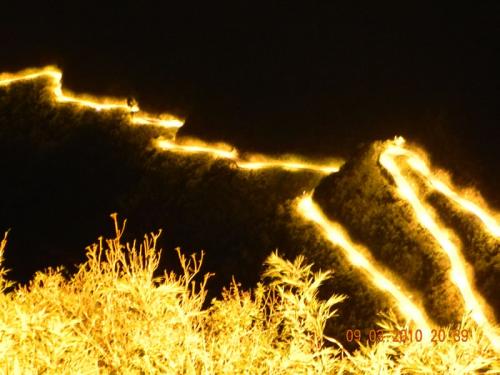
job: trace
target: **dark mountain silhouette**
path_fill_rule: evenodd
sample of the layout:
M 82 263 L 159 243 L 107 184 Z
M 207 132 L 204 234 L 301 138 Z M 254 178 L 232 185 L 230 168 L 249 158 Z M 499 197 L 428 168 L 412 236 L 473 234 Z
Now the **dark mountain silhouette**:
M 333 291 L 350 296 L 338 309 L 343 321 L 329 328 L 336 337 L 342 337 L 348 328 L 370 329 L 375 327 L 378 312 L 387 310 L 392 304 L 387 296 L 374 288 L 351 266 L 337 249 L 319 235 L 314 225 L 299 217 L 294 207 L 295 201 L 303 192 L 317 188 L 314 196 L 329 216 L 344 225 L 355 238 L 372 249 L 375 257 L 400 276 L 401 280 L 426 297 L 425 305 L 437 322 L 448 323 L 459 317 L 460 305 L 449 303 L 457 297 L 446 278 L 446 262 L 431 251 L 432 240 L 424 232 L 416 230 L 409 212 L 390 191 L 391 182 L 377 164 L 378 143 L 361 148 L 339 173 L 325 178 L 313 172 L 295 172 L 273 169 L 258 171 L 240 170 L 232 160 L 221 160 L 197 154 L 178 154 L 159 151 L 152 145 L 152 139 L 163 134 L 162 128 L 131 126 L 124 112 L 102 112 L 53 103 L 46 94 L 43 79 L 0 88 L 0 232 L 11 228 L 5 266 L 10 269 L 9 278 L 26 283 L 35 272 L 49 266 L 65 265 L 70 276 L 75 264 L 84 261 L 84 248 L 100 235 L 113 232 L 109 214 L 117 211 L 121 218 L 128 218 L 126 237 L 132 239 L 160 228 L 164 230 L 159 246 L 164 249 L 161 270 L 176 268 L 174 247 L 180 246 L 184 251 L 206 251 L 205 271 L 217 274 L 209 283 L 210 297 L 216 296 L 233 276 L 246 287 L 256 285 L 264 258 L 275 248 L 290 258 L 302 253 L 318 269 L 334 269 L 334 277 L 321 289 L 325 297 Z M 494 294 L 498 278 L 498 245 L 483 237 L 478 227 L 461 214 L 450 211 L 440 196 L 429 196 L 430 200 L 446 221 L 459 227 L 465 243 L 475 245 L 466 257 L 477 269 L 477 286 L 499 311 L 499 306 Z

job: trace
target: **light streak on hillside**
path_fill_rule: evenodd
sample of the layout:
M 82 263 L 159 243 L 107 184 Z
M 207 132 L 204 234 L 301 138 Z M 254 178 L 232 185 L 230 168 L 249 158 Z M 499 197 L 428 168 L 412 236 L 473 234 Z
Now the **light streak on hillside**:
M 97 111 L 110 110 L 120 110 L 130 114 L 129 121 L 133 124 L 148 126 L 158 126 L 169 129 L 177 130 L 183 126 L 183 121 L 169 114 L 162 114 L 157 116 L 141 111 L 137 105 L 128 106 L 125 99 L 107 98 L 77 95 L 62 89 L 62 72 L 55 67 L 49 66 L 41 69 L 27 69 L 17 73 L 6 73 L 0 74 L 0 86 L 7 86 L 14 83 L 45 78 L 49 79 L 51 92 L 55 101 L 59 103 L 70 103 L 82 107 L 91 108 Z M 213 157 L 234 160 L 240 168 L 245 169 L 257 170 L 267 168 L 281 168 L 287 170 L 309 170 L 323 174 L 328 174 L 337 171 L 344 161 L 329 162 L 325 164 L 304 162 L 294 160 L 269 158 L 261 155 L 249 155 L 248 160 L 239 158 L 237 150 L 233 147 L 222 144 L 211 144 L 198 140 L 193 139 L 180 142 L 163 138 L 158 138 L 156 144 L 159 148 L 166 151 L 185 153 L 203 153 Z
M 402 165 L 399 157 L 405 157 L 409 160 L 408 165 L 416 172 L 420 173 L 429 185 L 437 189 L 460 207 L 474 214 L 481 212 L 480 219 L 488 218 L 485 224 L 495 223 L 493 218 L 486 214 L 485 210 L 480 209 L 478 205 L 459 197 L 458 193 L 433 176 L 426 164 L 417 154 L 403 147 L 405 141 L 399 137 L 395 141 L 386 143 L 385 150 L 380 154 L 379 162 L 394 178 L 399 196 L 410 204 L 414 211 L 418 222 L 431 233 L 444 253 L 448 256 L 451 267 L 451 279 L 460 291 L 466 307 L 477 324 L 482 328 L 496 350 L 500 351 L 500 336 L 494 324 L 487 319 L 484 310 L 489 309 L 488 305 L 483 308 L 484 303 L 480 295 L 474 291 L 466 271 L 466 265 L 458 245 L 451 239 L 449 233 L 417 194 L 409 182 L 401 173 Z M 495 236 L 495 231 L 489 233 Z M 468 201 L 466 205 L 461 204 Z
M 405 150 L 400 149 L 396 150 L 394 149 L 390 152 L 395 155 L 406 157 L 408 163 L 414 171 L 416 171 L 425 178 L 425 182 L 430 186 L 457 204 L 462 209 L 478 217 L 485 227 L 489 235 L 500 238 L 500 225 L 495 218 L 498 214 L 489 213 L 491 210 L 463 197 L 454 190 L 433 175 L 430 170 L 428 165 L 414 152 L 404 149 Z
M 132 117 L 131 121 L 133 124 L 144 125 L 154 126 L 158 126 L 166 128 L 180 128 L 183 126 L 183 122 L 173 116 L 162 115 L 157 118 L 144 116 Z
M 484 311 L 481 297 L 472 288 L 466 270 L 466 263 L 462 258 L 459 246 L 454 243 L 445 229 L 402 173 L 401 159 L 405 159 L 407 166 L 420 175 L 425 183 L 448 198 L 459 208 L 476 216 L 483 224 L 488 234 L 496 238 L 500 237 L 499 215 L 492 212 L 481 204 L 465 198 L 463 194 L 437 178 L 424 161 L 418 154 L 404 147 L 404 140 L 400 138 L 387 144 L 379 159 L 380 163 L 393 177 L 400 197 L 409 202 L 419 223 L 430 232 L 450 260 L 451 268 L 451 278 L 460 291 L 467 309 L 471 311 L 473 319 L 482 327 L 496 350 L 500 351 L 500 336 L 494 324 L 488 320 Z M 183 121 L 169 114 L 154 115 L 140 110 L 137 105 L 124 99 L 95 97 L 86 95 L 76 95 L 62 88 L 62 72 L 57 68 L 51 66 L 39 69 L 29 69 L 16 73 L 0 73 L 0 87 L 31 80 L 46 79 L 51 97 L 56 103 L 65 103 L 98 111 L 121 111 L 128 115 L 129 124 L 147 126 L 157 126 L 177 132 L 183 125 Z M 402 314 L 419 328 L 428 330 L 431 324 L 418 307 L 407 297 L 401 286 L 394 283 L 366 256 L 367 250 L 353 243 L 340 225 L 330 222 L 309 196 L 301 199 L 298 208 L 302 215 L 319 225 L 329 240 L 340 247 L 346 254 L 351 263 L 362 270 L 380 290 L 387 292 L 394 297 Z M 177 140 L 174 135 L 173 139 L 158 138 L 155 143 L 159 149 L 176 153 L 198 153 L 217 158 L 232 160 L 241 170 L 259 170 L 269 168 L 279 168 L 291 171 L 307 170 L 322 174 L 330 174 L 338 171 L 344 161 L 310 162 L 288 157 L 276 158 L 252 154 L 241 155 L 234 147 L 222 144 L 212 144 L 193 139 L 185 140 Z
M 185 153 L 204 153 L 216 158 L 220 158 L 233 160 L 240 169 L 257 170 L 273 168 L 278 168 L 291 171 L 296 171 L 307 170 L 323 174 L 328 174 L 337 172 L 343 163 L 342 161 L 331 161 L 325 164 L 301 162 L 302 161 L 283 159 L 274 159 L 262 155 L 254 156 L 251 155 L 249 159 L 241 158 L 237 150 L 229 145 L 220 143 L 216 144 L 211 144 L 198 140 L 185 140 L 181 141 L 177 140 L 174 141 L 162 138 L 157 139 L 157 145 L 160 149 L 169 151 Z
M 250 156 L 250 159 L 241 158 L 237 150 L 226 144 L 210 144 L 199 140 L 175 141 L 162 138 L 157 140 L 157 145 L 160 149 L 168 151 L 191 153 L 206 153 L 216 158 L 229 159 L 235 161 L 237 166 L 242 169 L 256 170 L 274 168 L 278 168 L 290 171 L 296 171 L 307 170 L 323 174 L 328 174 L 337 172 L 343 163 L 342 161 L 331 161 L 324 164 L 303 162 L 286 158 L 280 159 L 269 158 L 263 155 L 254 156 Z
M 301 161 L 273 159 L 262 156 L 258 158 L 253 158 L 249 161 L 243 160 L 238 163 L 239 167 L 245 169 L 251 169 L 255 170 L 271 168 L 280 168 L 291 171 L 308 170 L 326 174 L 334 173 L 338 171 L 343 163 L 342 161 L 331 161 L 323 164 L 309 163 Z
M 0 86 L 6 86 L 18 82 L 33 80 L 43 78 L 49 79 L 51 92 L 56 102 L 63 103 L 68 103 L 83 107 L 91 108 L 97 111 L 108 110 L 120 110 L 132 114 L 131 122 L 135 124 L 157 126 L 168 128 L 179 128 L 184 124 L 181 120 L 169 115 L 165 115 L 157 117 L 145 112 L 141 112 L 137 105 L 128 106 L 126 99 L 122 99 L 97 97 L 86 95 L 76 95 L 62 88 L 62 73 L 58 68 L 51 66 L 38 69 L 27 69 L 17 73 L 6 73 L 0 74 Z
M 212 145 L 199 141 L 193 140 L 189 141 L 185 144 L 165 139 L 157 139 L 157 145 L 160 149 L 165 150 L 176 152 L 187 153 L 203 153 L 208 154 L 216 158 L 221 158 L 235 160 L 238 156 L 238 152 L 235 150 L 220 144 L 216 145 Z
M 300 198 L 297 206 L 300 213 L 306 218 L 317 224 L 322 230 L 327 239 L 333 244 L 341 248 L 349 261 L 356 267 L 362 270 L 364 275 L 369 278 L 378 289 L 389 294 L 395 299 L 398 308 L 401 313 L 408 321 L 412 321 L 415 325 L 415 327 L 421 329 L 425 334 L 424 336 L 428 341 L 430 332 L 431 323 L 419 307 L 406 296 L 410 294 L 402 288 L 403 287 L 390 280 L 376 263 L 369 260 L 367 256 L 368 250 L 363 247 L 352 242 L 345 230 L 340 225 L 329 220 L 324 214 L 318 205 L 313 202 L 311 194 Z

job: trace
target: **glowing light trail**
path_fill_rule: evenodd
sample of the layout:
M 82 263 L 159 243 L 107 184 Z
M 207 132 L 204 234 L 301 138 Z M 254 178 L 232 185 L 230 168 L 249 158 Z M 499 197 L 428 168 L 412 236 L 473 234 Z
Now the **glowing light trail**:
M 215 157 L 235 160 L 238 156 L 237 151 L 233 149 L 229 150 L 221 147 L 220 145 L 216 146 L 211 146 L 205 143 L 197 142 L 193 141 L 189 144 L 182 144 L 165 139 L 159 139 L 157 142 L 157 146 L 162 149 L 165 150 L 182 152 L 193 153 L 207 153 Z
M 313 202 L 311 195 L 307 195 L 299 199 L 298 208 L 300 213 L 306 218 L 316 223 L 322 230 L 327 238 L 331 243 L 340 247 L 352 264 L 361 269 L 364 273 L 373 283 L 379 289 L 390 294 L 396 300 L 398 308 L 407 320 L 414 322 L 415 326 L 427 334 L 423 336 L 428 340 L 430 339 L 430 334 L 431 323 L 421 310 L 407 297 L 408 292 L 402 291 L 402 287 L 398 286 L 387 277 L 374 262 L 370 262 L 366 256 L 367 250 L 361 246 L 353 243 L 343 228 L 338 224 L 331 222 L 323 213 L 317 204 Z
M 492 237 L 500 237 L 500 224 L 495 219 L 492 214 L 489 214 L 487 208 L 481 208 L 479 204 L 473 202 L 462 197 L 443 182 L 433 176 L 429 168 L 422 159 L 418 157 L 415 153 L 408 150 L 400 148 L 396 150 L 394 149 L 390 152 L 395 155 L 407 157 L 408 164 L 416 171 L 424 177 L 428 185 L 432 187 L 453 201 L 461 207 L 461 209 L 465 210 L 479 218 L 485 226 Z
M 286 161 L 273 159 L 265 159 L 260 161 L 241 161 L 237 164 L 241 167 L 239 168 L 248 169 L 252 169 L 256 170 L 276 167 L 291 171 L 310 170 L 322 173 L 327 174 L 338 172 L 339 169 L 343 162 L 331 162 L 326 165 L 322 165 L 310 163 L 306 163 L 290 161 Z
M 130 121 L 134 124 L 154 126 L 158 126 L 168 128 L 180 128 L 183 126 L 183 122 L 176 118 L 172 116 L 168 117 L 168 116 L 163 115 L 158 118 L 147 117 L 143 116 L 137 117 L 133 117 Z
M 451 240 L 448 233 L 419 198 L 407 179 L 402 175 L 400 165 L 397 158 L 403 156 L 409 158 L 408 165 L 415 171 L 420 173 L 430 186 L 434 187 L 461 207 L 466 210 L 473 213 L 480 212 L 483 217 L 489 218 L 487 224 L 495 221 L 476 205 L 462 198 L 450 188 L 433 176 L 424 161 L 415 153 L 403 148 L 404 140 L 399 137 L 393 142 L 388 142 L 379 159 L 380 164 L 393 176 L 397 187 L 398 194 L 411 205 L 420 224 L 431 233 L 450 260 L 451 270 L 451 279 L 460 291 L 466 307 L 477 324 L 482 327 L 485 334 L 489 339 L 496 351 L 500 351 L 500 335 L 497 328 L 487 319 L 480 302 L 481 297 L 473 290 L 466 271 L 466 264 L 457 245 Z M 464 206 L 461 202 L 469 202 Z M 495 235 L 495 231 L 490 234 Z
M 64 92 L 62 88 L 62 72 L 55 67 L 49 66 L 41 69 L 27 69 L 17 73 L 6 73 L 0 74 L 0 86 L 6 86 L 18 82 L 39 79 L 44 77 L 50 79 L 50 89 L 55 101 L 59 103 L 69 103 L 83 107 L 91 108 L 97 111 L 108 110 L 120 110 L 130 114 L 130 122 L 133 124 L 149 126 L 158 126 L 169 129 L 177 130 L 183 126 L 183 122 L 171 115 L 163 114 L 156 116 L 141 111 L 137 105 L 129 106 L 126 101 L 114 98 L 98 98 L 90 96 L 75 95 L 68 92 Z M 157 146 L 163 150 L 174 152 L 193 153 L 204 153 L 214 157 L 234 160 L 240 168 L 256 170 L 266 168 L 280 168 L 288 170 L 309 170 L 324 174 L 336 172 L 343 163 L 342 160 L 326 164 L 305 163 L 294 160 L 280 160 L 259 156 L 250 156 L 248 161 L 239 158 L 237 150 L 230 146 L 218 144 L 212 145 L 199 140 L 190 140 L 182 142 L 161 138 L 156 141 Z M 258 157 L 260 161 L 252 161 Z
M 383 167 L 389 171 L 395 179 L 399 195 L 411 204 L 418 220 L 434 237 L 450 259 L 452 279 L 460 290 L 467 308 L 471 310 L 473 317 L 483 328 L 496 350 L 500 350 L 500 337 L 495 327 L 488 321 L 468 280 L 464 262 L 457 247 L 418 197 L 410 184 L 402 175 L 397 157 L 405 157 L 410 167 L 421 175 L 426 183 L 450 199 L 461 208 L 477 216 L 482 222 L 490 235 L 500 238 L 500 224 L 488 211 L 480 205 L 464 198 L 457 192 L 435 177 L 422 159 L 415 153 L 403 147 L 404 141 L 401 137 L 387 145 L 379 160 Z M 176 131 L 183 126 L 183 121 L 167 114 L 157 116 L 141 111 L 137 105 L 127 105 L 126 100 L 113 98 L 97 98 L 90 96 L 76 95 L 62 89 L 62 72 L 54 67 L 50 66 L 39 69 L 29 69 L 13 74 L 6 73 L 0 74 L 0 86 L 7 86 L 17 82 L 47 78 L 50 83 L 49 88 L 55 102 L 71 104 L 100 111 L 107 110 L 119 110 L 129 114 L 129 120 L 131 124 L 150 126 L 158 126 Z M 353 264 L 364 270 L 378 288 L 388 292 L 397 300 L 399 308 L 404 315 L 422 329 L 429 329 L 429 321 L 396 285 L 383 275 L 381 271 L 363 255 L 365 250 L 351 242 L 343 229 L 339 225 L 331 223 L 322 213 L 309 196 L 301 199 L 298 208 L 303 215 L 319 225 L 332 243 L 339 245 L 346 253 Z M 251 155 L 241 159 L 236 149 L 226 145 L 212 145 L 199 140 L 193 140 L 178 142 L 176 140 L 158 139 L 156 144 L 161 149 L 173 152 L 190 153 L 203 153 L 213 157 L 234 160 L 241 169 L 257 170 L 265 168 L 280 168 L 293 171 L 302 170 L 309 170 L 324 174 L 334 173 L 341 167 L 342 161 L 323 163 L 309 163 L 285 158 L 275 159 L 259 155 Z
M 15 74 L 6 73 L 0 74 L 0 86 L 7 86 L 13 83 L 24 81 L 39 79 L 44 77 L 50 79 L 50 84 L 51 92 L 56 102 L 63 103 L 69 103 L 83 107 L 91 108 L 97 111 L 106 110 L 120 110 L 135 115 L 130 121 L 135 124 L 157 126 L 168 128 L 179 128 L 183 125 L 183 121 L 168 115 L 157 117 L 147 113 L 140 113 L 140 109 L 137 105 L 129 106 L 125 100 L 121 100 L 114 98 L 98 98 L 90 96 L 77 96 L 68 92 L 64 92 L 62 88 L 62 72 L 52 65 L 41 69 L 27 69 Z
M 327 174 L 334 173 L 338 171 L 343 162 L 333 162 L 323 165 L 318 164 L 268 158 L 262 155 L 259 156 L 259 161 L 251 161 L 257 157 L 251 157 L 250 161 L 239 157 L 238 151 L 228 145 L 222 144 L 213 145 L 197 140 L 191 140 L 184 143 L 176 142 L 162 138 L 157 140 L 157 145 L 160 149 L 164 150 L 191 153 L 207 153 L 213 157 L 233 160 L 239 168 L 255 170 L 271 168 L 279 168 L 292 171 L 307 170 L 313 171 L 318 173 Z

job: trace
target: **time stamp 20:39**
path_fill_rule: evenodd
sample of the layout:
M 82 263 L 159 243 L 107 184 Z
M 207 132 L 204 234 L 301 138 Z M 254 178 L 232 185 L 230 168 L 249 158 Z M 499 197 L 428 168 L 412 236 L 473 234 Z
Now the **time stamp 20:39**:
M 397 329 L 391 330 L 377 329 L 373 329 L 366 331 L 362 331 L 359 329 L 348 329 L 345 334 L 345 337 L 348 342 L 364 342 L 369 341 L 370 343 L 381 342 L 410 343 L 413 342 L 425 342 L 429 341 L 435 344 L 445 342 L 466 342 L 470 339 L 472 334 L 470 329 L 443 329 L 445 328 L 432 329 L 429 331 L 416 328 L 418 329 Z

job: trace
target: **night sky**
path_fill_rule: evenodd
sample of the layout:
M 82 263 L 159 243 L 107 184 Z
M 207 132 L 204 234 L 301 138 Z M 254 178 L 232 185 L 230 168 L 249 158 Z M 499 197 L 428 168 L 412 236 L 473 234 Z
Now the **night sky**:
M 27 67 L 54 64 L 63 69 L 65 86 L 77 92 L 137 97 L 142 108 L 158 112 L 168 111 L 188 119 L 180 134 L 195 135 L 203 139 L 229 142 L 244 150 L 270 153 L 293 152 L 313 156 L 347 156 L 360 144 L 401 134 L 427 148 L 439 163 L 455 170 L 465 182 L 479 185 L 495 205 L 500 205 L 495 195 L 500 175 L 497 129 L 500 120 L 498 39 L 500 35 L 500 5 L 476 5 L 472 7 L 414 7 L 404 4 L 393 7 L 350 5 L 338 2 L 309 2 L 299 7 L 282 2 L 237 2 L 184 5 L 165 3 L 160 7 L 123 3 L 117 6 L 44 5 L 30 11 L 25 6 L 2 12 L 0 70 L 14 71 Z

